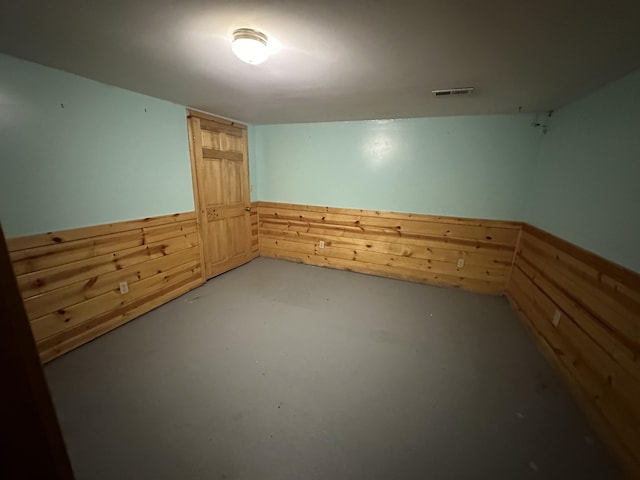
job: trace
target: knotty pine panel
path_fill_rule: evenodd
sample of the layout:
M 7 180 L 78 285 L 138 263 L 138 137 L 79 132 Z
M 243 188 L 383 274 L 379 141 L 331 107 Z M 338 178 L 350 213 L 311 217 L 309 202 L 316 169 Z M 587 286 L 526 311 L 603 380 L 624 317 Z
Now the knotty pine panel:
M 557 365 L 571 387 L 575 396 L 595 426 L 620 459 L 633 478 L 640 478 L 640 366 L 638 362 L 640 351 L 640 275 L 624 268 L 539 229 L 525 224 L 518 247 L 513 271 L 508 287 L 507 296 L 552 362 Z M 561 321 L 554 327 L 553 317 L 559 314 Z
M 506 288 L 520 231 L 520 223 L 374 211 L 263 202 L 258 202 L 259 244 L 260 255 L 357 272 L 494 294 L 502 294 Z M 458 259 L 464 260 L 464 267 L 458 267 Z
M 251 231 L 251 259 L 255 258 L 259 256 L 259 232 L 258 209 L 258 202 L 252 202 L 251 205 L 250 219 Z
M 46 362 L 204 283 L 195 212 L 190 212 L 15 238 L 8 241 L 12 263 L 41 358 Z M 127 281 L 129 290 L 127 294 L 120 294 L 119 283 Z

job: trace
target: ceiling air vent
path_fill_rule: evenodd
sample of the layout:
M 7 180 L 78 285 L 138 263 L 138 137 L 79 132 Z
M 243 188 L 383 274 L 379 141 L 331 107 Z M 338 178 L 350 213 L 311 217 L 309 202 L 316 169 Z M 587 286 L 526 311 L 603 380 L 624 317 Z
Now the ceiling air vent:
M 454 88 L 450 89 L 432 90 L 432 94 L 437 97 L 442 96 L 467 95 L 472 93 L 474 91 L 473 87 L 465 87 L 461 88 Z

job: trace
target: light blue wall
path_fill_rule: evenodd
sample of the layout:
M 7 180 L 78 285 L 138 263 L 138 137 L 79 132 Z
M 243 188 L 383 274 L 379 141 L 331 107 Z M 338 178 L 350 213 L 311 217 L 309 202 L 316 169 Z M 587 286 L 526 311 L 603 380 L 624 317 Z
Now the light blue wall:
M 187 133 L 184 107 L 6 56 L 0 54 L 0 217 L 5 234 L 9 237 L 194 210 Z
M 260 126 L 254 128 L 254 148 L 257 153 L 257 178 L 259 200 L 317 205 L 496 219 L 521 219 L 525 203 L 525 187 L 532 174 L 541 134 L 531 126 L 532 117 L 528 115 L 498 115 L 494 116 L 478 116 Z
M 497 219 L 522 219 L 636 271 L 640 271 L 640 255 L 635 250 L 640 241 L 640 70 L 554 113 L 547 136 L 531 126 L 531 115 L 480 116 L 284 125 L 249 126 L 249 151 L 252 200 L 259 200 Z M 0 219 L 8 237 L 194 210 L 184 107 L 103 84 L 0 54 Z
M 257 160 L 258 154 L 256 150 L 255 140 L 255 125 L 248 124 L 248 132 L 247 130 L 248 139 L 249 172 L 250 182 L 250 197 L 251 201 L 258 201 L 257 169 Z
M 538 167 L 533 183 L 526 220 L 530 223 L 640 273 L 640 69 L 631 74 L 554 113 L 551 119 L 548 133 L 542 140 Z

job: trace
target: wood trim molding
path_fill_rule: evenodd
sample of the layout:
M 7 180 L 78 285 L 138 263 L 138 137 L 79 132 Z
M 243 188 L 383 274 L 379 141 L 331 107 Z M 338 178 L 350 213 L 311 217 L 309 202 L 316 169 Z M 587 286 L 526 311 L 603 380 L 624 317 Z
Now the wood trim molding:
M 199 128 L 199 118 L 190 116 L 187 118 L 188 136 L 190 155 L 190 161 L 192 181 L 192 185 L 194 200 L 195 213 L 199 242 L 199 246 L 201 270 L 203 273 L 203 280 L 206 279 L 207 269 L 205 258 L 204 246 L 207 239 L 206 225 L 203 225 L 203 217 L 205 213 L 204 207 L 206 204 L 198 186 L 199 182 L 196 156 L 199 148 L 199 140 L 195 133 Z
M 248 125 L 241 123 L 221 117 L 220 117 L 204 112 L 189 108 L 185 111 L 187 111 L 187 117 L 196 117 L 216 122 L 222 124 L 230 126 L 246 130 Z
M 251 259 L 257 258 L 259 255 L 259 226 L 258 203 L 256 202 L 251 202 L 250 207 L 251 211 L 250 212 L 251 238 Z

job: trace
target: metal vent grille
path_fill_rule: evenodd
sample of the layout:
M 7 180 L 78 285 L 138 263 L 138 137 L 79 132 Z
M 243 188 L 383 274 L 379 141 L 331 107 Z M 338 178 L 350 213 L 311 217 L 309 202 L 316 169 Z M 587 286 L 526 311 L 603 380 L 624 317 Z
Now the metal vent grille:
M 432 94 L 437 97 L 442 96 L 465 95 L 471 94 L 475 89 L 472 87 L 464 87 L 462 88 L 454 88 L 450 89 L 432 90 Z

